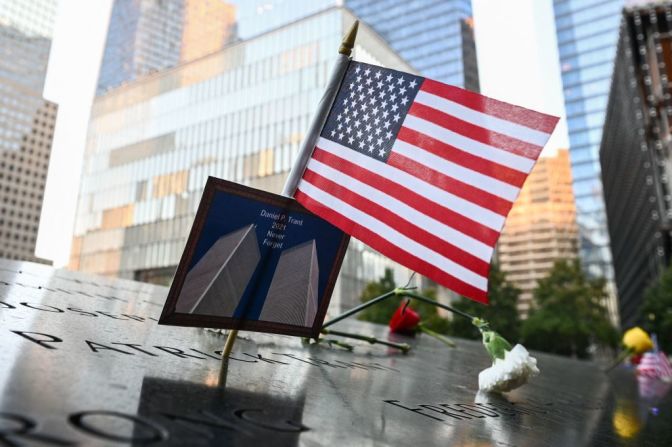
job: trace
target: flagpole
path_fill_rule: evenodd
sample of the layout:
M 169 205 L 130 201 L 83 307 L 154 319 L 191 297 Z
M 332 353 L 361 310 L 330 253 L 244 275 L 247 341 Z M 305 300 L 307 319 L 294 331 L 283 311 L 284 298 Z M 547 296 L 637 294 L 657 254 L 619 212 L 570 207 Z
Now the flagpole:
M 351 60 L 350 56 L 356 37 L 359 22 L 355 20 L 343 39 L 338 51 L 339 54 L 335 64 L 329 81 L 317 109 L 310 127 L 303 141 L 294 164 L 289 174 L 281 194 L 288 197 L 293 197 L 295 192 L 302 177 L 306 166 L 311 156 L 317 140 L 321 131 L 325 124 L 332 106 L 334 102 L 346 71 Z
M 352 50 L 355 42 L 358 29 L 359 21 L 355 20 L 345 35 L 338 50 L 338 56 L 324 93 L 319 103 L 311 124 L 297 155 L 296 159 L 283 188 L 282 195 L 289 197 L 293 197 L 304 172 L 306 166 L 312 154 L 315 144 L 326 121 L 350 62 Z M 239 330 L 230 330 L 222 354 L 223 359 L 228 358 L 230 354 Z

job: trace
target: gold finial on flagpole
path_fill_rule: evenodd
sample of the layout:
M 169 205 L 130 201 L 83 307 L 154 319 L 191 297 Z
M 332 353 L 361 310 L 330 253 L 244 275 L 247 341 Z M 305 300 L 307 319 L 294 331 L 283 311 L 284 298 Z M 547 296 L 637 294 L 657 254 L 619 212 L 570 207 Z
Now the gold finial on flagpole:
M 355 20 L 346 34 L 343 39 L 340 47 L 339 48 L 338 53 L 346 56 L 350 56 L 355 43 L 356 38 L 358 29 L 359 21 Z

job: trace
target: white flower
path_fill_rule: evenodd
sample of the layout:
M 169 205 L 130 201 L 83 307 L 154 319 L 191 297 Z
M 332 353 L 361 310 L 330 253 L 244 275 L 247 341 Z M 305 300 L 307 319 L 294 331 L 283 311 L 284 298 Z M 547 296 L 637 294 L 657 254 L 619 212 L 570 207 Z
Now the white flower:
M 536 365 L 537 360 L 529 355 L 528 351 L 521 345 L 517 344 L 511 351 L 505 351 L 504 359 L 495 359 L 492 366 L 482 371 L 479 375 L 479 390 L 487 392 L 503 392 L 510 391 L 525 384 L 531 378 L 539 374 L 539 370 Z

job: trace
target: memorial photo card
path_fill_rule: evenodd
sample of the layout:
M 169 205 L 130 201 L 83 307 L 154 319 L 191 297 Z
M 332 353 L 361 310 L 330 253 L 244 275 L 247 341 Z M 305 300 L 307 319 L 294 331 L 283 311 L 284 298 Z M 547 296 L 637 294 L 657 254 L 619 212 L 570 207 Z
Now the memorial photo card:
M 169 325 L 207 327 L 277 333 L 300 336 L 318 337 L 349 239 L 345 233 L 305 209 L 293 199 L 210 177 L 207 182 L 187 243 L 171 286 L 159 323 Z

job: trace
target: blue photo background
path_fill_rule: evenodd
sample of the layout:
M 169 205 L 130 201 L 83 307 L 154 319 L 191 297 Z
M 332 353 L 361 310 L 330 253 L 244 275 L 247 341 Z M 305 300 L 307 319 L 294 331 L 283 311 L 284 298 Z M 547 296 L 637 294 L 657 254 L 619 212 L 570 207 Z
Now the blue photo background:
M 315 238 L 316 242 L 319 271 L 318 294 L 318 309 L 322 302 L 323 296 L 343 235 L 342 231 L 320 218 L 308 212 L 291 211 L 252 199 L 217 190 L 206 214 L 205 222 L 198 240 L 193 257 L 190 261 L 188 269 L 191 270 L 220 237 L 250 224 L 256 224 L 256 234 L 259 244 L 261 258 L 233 315 L 236 319 L 258 320 L 274 274 L 281 253 L 285 250 Z M 272 213 L 285 214 L 303 220 L 302 226 L 287 223 L 282 249 L 275 249 L 261 244 L 275 220 L 260 216 L 262 210 Z

